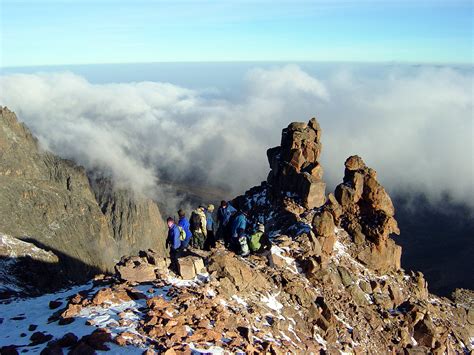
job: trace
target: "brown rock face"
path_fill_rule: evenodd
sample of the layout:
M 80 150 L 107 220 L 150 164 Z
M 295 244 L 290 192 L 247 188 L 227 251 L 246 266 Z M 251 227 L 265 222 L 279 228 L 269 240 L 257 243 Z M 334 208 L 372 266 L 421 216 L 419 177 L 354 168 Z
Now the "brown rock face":
M 394 215 L 395 211 L 390 197 L 377 179 L 375 170 L 368 168 L 359 156 L 350 156 L 345 163 L 345 175 L 342 183 L 336 187 L 335 196 L 337 202 L 332 200 L 328 209 L 335 212 L 332 213 L 340 216 L 341 224 L 352 236 L 356 244 L 360 246 L 358 251 L 357 258 L 373 269 L 384 272 L 400 269 L 401 247 L 397 245 L 389 238 L 390 234 L 400 234 Z
M 14 113 L 5 108 L 0 108 L 0 231 L 17 238 L 27 238 L 39 246 L 49 249 L 59 256 L 64 255 L 69 258 L 61 260 L 69 276 L 73 278 L 83 278 L 89 276 L 80 263 L 103 270 L 110 270 L 113 266 L 113 258 L 108 259 L 109 251 L 115 247 L 115 242 L 109 233 L 106 220 L 96 201 L 84 169 L 70 161 L 62 159 L 50 153 L 41 151 L 38 143 L 27 127 L 19 122 Z
M 210 256 L 208 270 L 211 275 L 215 275 L 220 282 L 221 287 L 220 291 L 227 296 L 231 296 L 235 294 L 243 294 L 258 290 L 262 290 L 269 289 L 270 286 L 268 281 L 260 274 L 256 273 L 245 263 L 228 252 L 219 251 Z
M 146 197 L 140 196 L 129 190 L 115 188 L 109 179 L 99 178 L 91 181 L 91 185 L 100 208 L 107 220 L 110 232 L 116 242 L 119 256 L 136 254 L 141 250 L 151 248 L 163 257 L 166 253 L 165 243 L 167 232 L 167 228 L 156 203 Z
M 380 244 L 368 243 L 361 252 L 357 254 L 357 259 L 362 262 L 370 268 L 374 270 L 382 272 L 395 271 L 400 269 L 401 247 L 395 244 L 395 243 L 392 239 L 388 239 L 381 242 Z
M 134 256 L 135 257 L 123 258 L 115 267 L 117 275 L 124 281 L 137 282 L 148 282 L 156 280 L 156 275 L 155 271 L 157 267 L 148 263 L 146 259 L 140 257 Z
M 333 215 L 328 211 L 324 211 L 321 213 L 319 213 L 314 216 L 312 224 L 313 226 L 313 231 L 316 236 L 321 247 L 322 254 L 327 257 L 331 255 L 336 241 L 335 226 Z
M 400 234 L 396 221 L 393 217 L 395 212 L 392 201 L 387 193 L 377 180 L 375 171 L 367 167 L 360 157 L 356 156 L 350 156 L 345 163 L 346 168 L 343 183 L 337 186 L 335 193 L 335 197 L 343 209 L 346 219 L 360 219 L 359 224 L 364 234 L 371 238 L 371 240 L 378 244 L 387 239 L 390 234 Z M 352 226 L 352 229 L 357 229 L 357 226 Z
M 59 259 L 59 265 L 69 279 L 78 281 L 87 279 L 94 273 L 113 270 L 114 260 L 142 249 L 153 248 L 164 256 L 164 243 L 166 232 L 163 220 L 156 204 L 151 200 L 133 195 L 130 191 L 116 191 L 107 186 L 96 184 L 92 186 L 85 169 L 68 160 L 62 159 L 48 152 L 43 151 L 35 138 L 26 126 L 18 121 L 14 113 L 6 108 L 0 108 L 0 232 L 16 238 L 27 239 L 38 247 L 52 251 Z
M 178 262 L 180 275 L 183 279 L 188 280 L 194 279 L 199 273 L 205 272 L 205 268 L 204 263 L 202 258 L 194 256 L 189 256 L 178 259 Z
M 267 150 L 267 154 L 271 170 L 267 180 L 272 189 L 274 198 L 280 200 L 288 193 L 297 195 L 305 207 L 311 209 L 323 205 L 325 201 L 325 189 L 326 185 L 322 180 L 323 170 L 319 162 L 322 145 L 320 140 L 321 134 L 321 128 L 314 117 L 308 123 L 296 122 L 290 124 L 287 128 L 282 131 L 282 135 L 281 146 Z

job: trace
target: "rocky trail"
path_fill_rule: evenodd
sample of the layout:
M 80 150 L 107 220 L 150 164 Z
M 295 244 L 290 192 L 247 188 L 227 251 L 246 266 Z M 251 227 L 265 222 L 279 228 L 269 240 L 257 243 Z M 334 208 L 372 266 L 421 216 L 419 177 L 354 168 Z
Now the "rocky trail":
M 200 252 L 202 257 L 190 256 L 182 260 L 182 270 L 190 276 L 198 271 L 190 280 L 184 280 L 169 272 L 166 266 L 166 260 L 149 251 L 138 257 L 131 257 L 117 269 L 117 276 L 99 277 L 88 283 L 60 293 L 44 295 L 36 298 L 5 301 L 0 305 L 2 354 L 22 352 L 49 354 L 65 353 L 80 354 L 107 351 L 114 353 L 223 353 L 227 351 L 233 353 L 307 353 L 374 352 L 407 348 L 409 353 L 416 351 L 441 353 L 450 351 L 469 352 L 473 341 L 465 327 L 472 318 L 472 293 L 470 305 L 430 295 L 421 274 L 405 274 L 401 271 L 383 275 L 374 272 L 350 256 L 350 237 L 341 229 L 335 229 L 337 240 L 324 272 L 319 275 L 308 278 L 301 268 L 301 258 L 307 250 L 308 236 L 302 235 L 295 239 L 280 235 L 272 251 L 277 266 L 275 270 L 269 269 L 262 257 L 241 258 L 221 246 L 209 253 Z M 146 269 L 155 271 L 155 279 L 140 282 Z M 198 261 L 205 261 L 205 270 L 187 270 Z

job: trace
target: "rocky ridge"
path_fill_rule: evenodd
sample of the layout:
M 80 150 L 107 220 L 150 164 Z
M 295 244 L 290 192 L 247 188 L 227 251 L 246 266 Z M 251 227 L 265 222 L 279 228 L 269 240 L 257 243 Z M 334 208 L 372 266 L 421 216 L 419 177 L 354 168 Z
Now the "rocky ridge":
M 299 159 L 288 160 L 287 156 L 306 156 L 299 172 L 290 168 L 288 174 L 276 172 L 277 180 L 272 178 L 235 199 L 234 204 L 247 211 L 252 223 L 264 223 L 273 241 L 272 253 L 276 264 L 275 270 L 268 267 L 265 258 L 255 255 L 243 259 L 219 245 L 210 252 L 193 250 L 193 255 L 182 258 L 179 263 L 180 279 L 169 270 L 170 260 L 151 250 L 141 251 L 139 255 L 123 258 L 116 266 L 116 275 L 99 278 L 79 289 L 73 289 L 57 299 L 48 315 L 48 326 L 41 324 L 34 331 L 14 326 L 22 316 L 13 314 L 23 301 L 14 301 L 4 306 L 9 318 L 0 323 L 11 337 L 1 342 L 10 351 L 25 349 L 42 349 L 47 353 L 93 353 L 98 350 L 131 351 L 142 353 L 189 354 L 227 351 L 233 353 L 376 353 L 467 353 L 473 351 L 474 327 L 474 293 L 468 290 L 456 290 L 452 300 L 430 294 L 422 273 L 402 270 L 400 263 L 401 250 L 390 236 L 399 233 L 391 200 L 372 169 L 368 168 L 360 157 L 352 156 L 346 160 L 344 181 L 335 191 L 309 209 L 311 187 L 300 190 L 291 182 L 307 177 L 305 169 L 316 164 L 319 154 L 305 155 L 294 151 L 308 145 L 301 140 L 297 148 L 291 143 L 278 148 L 279 154 L 268 153 L 272 166 L 280 168 Z M 293 123 L 282 133 L 313 131 L 317 121 L 313 119 L 308 123 Z M 316 190 L 321 187 L 319 180 L 310 178 Z M 24 330 L 25 337 L 15 337 L 20 328 Z M 308 133 L 307 139 L 314 143 L 313 133 Z

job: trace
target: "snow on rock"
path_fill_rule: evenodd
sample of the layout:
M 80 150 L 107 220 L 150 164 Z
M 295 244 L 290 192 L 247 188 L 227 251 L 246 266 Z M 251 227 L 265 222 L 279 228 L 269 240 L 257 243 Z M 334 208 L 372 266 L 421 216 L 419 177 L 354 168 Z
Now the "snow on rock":
M 240 297 L 236 295 L 233 295 L 231 298 L 236 301 L 236 302 L 244 307 L 248 307 L 247 301 L 246 303 L 241 297 Z
M 23 260 L 34 261 L 41 263 L 55 265 L 58 261 L 58 257 L 53 253 L 37 247 L 33 244 L 4 234 L 0 234 L 0 294 L 5 294 L 5 295 L 25 292 L 31 285 L 25 284 L 25 282 L 19 279 L 16 275 L 21 273 Z
M 262 296 L 261 301 L 269 308 L 273 310 L 278 312 L 279 311 L 283 308 L 283 306 L 277 299 L 278 294 L 269 294 L 265 296 Z
M 59 338 L 70 331 L 79 337 L 92 333 L 91 332 L 94 328 L 86 325 L 82 322 L 77 321 L 66 325 L 60 325 L 56 322 L 48 322 L 53 312 L 49 307 L 49 302 L 57 300 L 65 304 L 68 297 L 73 295 L 81 291 L 92 289 L 92 282 L 84 285 L 74 287 L 70 289 L 54 294 L 47 294 L 39 297 L 0 302 L 0 347 L 11 345 L 15 345 L 22 346 L 31 353 L 40 353 L 44 345 L 29 346 L 30 343 L 29 338 L 34 332 L 29 330 L 30 325 L 35 325 L 38 327 L 33 331 L 41 331 L 53 335 L 54 338 Z M 26 334 L 26 337 L 22 337 L 21 334 Z
M 296 264 L 295 259 L 287 256 L 285 256 L 285 250 L 281 248 L 276 245 L 272 245 L 271 249 L 271 253 L 279 258 L 283 259 L 286 263 L 288 267 L 289 270 L 293 273 L 298 274 L 299 272 L 298 268 Z

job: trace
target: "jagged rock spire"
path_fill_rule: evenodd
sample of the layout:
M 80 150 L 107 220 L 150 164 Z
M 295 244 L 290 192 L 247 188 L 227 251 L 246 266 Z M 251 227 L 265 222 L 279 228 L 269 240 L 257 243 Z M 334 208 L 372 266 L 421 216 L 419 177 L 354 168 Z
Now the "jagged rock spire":
M 326 184 L 322 181 L 323 170 L 319 160 L 322 148 L 321 139 L 321 129 L 315 117 L 307 123 L 299 122 L 294 122 L 282 131 L 281 145 L 277 147 L 269 149 L 267 154 L 271 170 L 267 180 L 272 189 L 273 197 L 278 200 L 290 194 L 296 195 L 305 207 L 310 209 L 322 206 L 325 202 L 325 190 Z
M 348 157 L 345 163 L 345 173 L 343 182 L 336 187 L 335 196 L 342 209 L 341 224 L 353 237 L 356 244 L 361 246 L 357 258 L 374 269 L 384 272 L 400 269 L 401 247 L 395 244 L 393 240 L 389 238 L 390 234 L 399 234 L 400 232 L 394 216 L 395 210 L 390 197 L 383 187 L 377 180 L 377 175 L 375 170 L 368 167 L 358 155 Z

